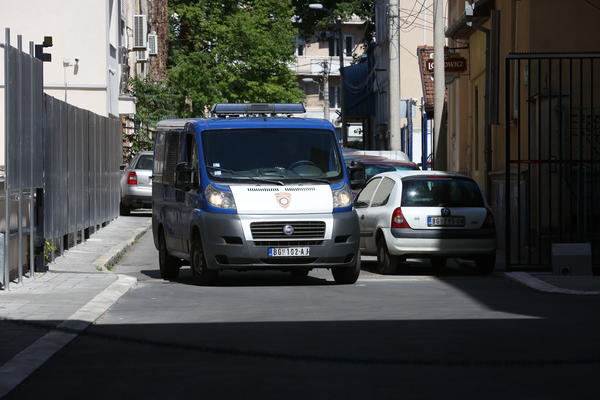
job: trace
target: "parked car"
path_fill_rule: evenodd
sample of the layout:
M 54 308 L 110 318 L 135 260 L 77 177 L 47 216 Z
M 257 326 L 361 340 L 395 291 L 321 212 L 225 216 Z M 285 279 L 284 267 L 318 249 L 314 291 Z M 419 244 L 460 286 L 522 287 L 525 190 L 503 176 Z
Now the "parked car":
M 132 209 L 143 208 L 152 208 L 152 183 L 151 178 L 153 166 L 153 151 L 145 151 L 137 154 L 133 159 L 129 167 L 123 168 L 120 184 L 121 193 L 120 210 L 120 215 L 129 215 Z
M 153 231 L 155 245 L 159 251 L 160 276 L 168 280 L 177 276 L 183 260 L 189 261 L 194 279 L 204 283 L 213 282 L 221 270 L 283 270 L 299 277 L 305 276 L 314 268 L 330 268 L 337 284 L 353 284 L 360 274 L 359 231 L 357 215 L 352 206 L 351 189 L 352 168 L 349 172 L 344 166 L 334 127 L 329 121 L 319 119 L 265 116 L 275 114 L 305 113 L 303 104 L 217 104 L 212 112 L 221 118 L 167 120 L 158 123 L 155 139 L 155 157 L 153 205 Z M 223 118 L 229 114 L 244 115 L 249 117 Z
M 399 261 L 408 257 L 417 258 L 430 258 L 434 268 L 444 268 L 448 257 L 457 257 L 475 260 L 477 269 L 483 273 L 489 273 L 494 269 L 496 253 L 496 234 L 493 216 L 476 182 L 468 177 L 454 173 L 431 171 L 398 171 L 382 173 L 372 178 L 358 195 L 355 201 L 355 207 L 359 216 L 361 235 L 361 253 L 367 255 L 377 255 L 378 271 L 382 273 L 390 273 L 397 269 Z
M 407 160 L 403 161 L 389 159 L 385 157 L 375 156 L 359 156 L 345 155 L 345 163 L 347 167 L 358 164 L 360 166 L 364 168 L 366 181 L 367 181 L 376 175 L 384 172 L 410 170 L 420 170 L 417 164 Z M 356 196 L 362 187 L 355 187 L 353 190 L 353 198 L 356 198 Z

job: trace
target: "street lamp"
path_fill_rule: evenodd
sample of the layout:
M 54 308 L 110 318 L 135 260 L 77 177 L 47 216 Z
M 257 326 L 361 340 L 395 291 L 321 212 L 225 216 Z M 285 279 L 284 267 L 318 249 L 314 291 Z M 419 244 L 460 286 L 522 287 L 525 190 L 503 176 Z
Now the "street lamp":
M 338 44 L 339 66 L 340 88 L 340 109 L 341 131 L 342 143 L 345 147 L 347 143 L 347 132 L 345 120 L 344 103 L 344 96 L 342 70 L 344 67 L 344 51 L 342 30 L 341 23 L 341 18 L 335 17 L 336 31 L 338 38 Z M 332 11 L 319 3 L 309 3 L 309 9 L 325 11 L 328 15 L 333 16 Z

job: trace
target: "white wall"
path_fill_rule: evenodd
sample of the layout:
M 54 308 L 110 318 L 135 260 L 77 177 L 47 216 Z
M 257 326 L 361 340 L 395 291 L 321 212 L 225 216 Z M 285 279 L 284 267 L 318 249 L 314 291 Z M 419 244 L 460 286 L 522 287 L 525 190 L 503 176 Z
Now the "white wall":
M 66 78 L 67 84 L 74 86 L 67 91 L 67 99 L 69 103 L 105 116 L 111 111 L 118 113 L 118 103 L 114 104 L 107 100 L 108 62 L 108 10 L 109 0 L 2 0 L 0 16 L 0 27 L 2 31 L 0 41 L 4 42 L 4 27 L 11 27 L 11 42 L 15 46 L 17 34 L 23 35 L 24 49 L 29 50 L 29 40 L 40 44 L 45 36 L 53 36 L 53 47 L 44 49 L 46 53 L 52 54 L 52 62 L 44 64 L 44 83 L 47 93 L 62 100 L 65 98 L 64 87 Z M 75 56 L 80 59 L 76 75 L 74 66 L 63 68 L 63 59 L 68 58 L 74 60 Z M 113 67 L 111 62 L 111 68 L 115 68 L 117 81 L 116 101 L 118 102 L 118 65 Z M 118 0 L 112 0 L 114 4 L 113 9 L 118 9 Z

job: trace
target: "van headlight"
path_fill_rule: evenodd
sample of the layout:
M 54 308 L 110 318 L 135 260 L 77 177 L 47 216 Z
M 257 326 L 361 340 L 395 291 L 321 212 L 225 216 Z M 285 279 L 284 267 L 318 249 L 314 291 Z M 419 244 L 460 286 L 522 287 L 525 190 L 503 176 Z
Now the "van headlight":
M 333 208 L 341 208 L 350 206 L 352 203 L 352 196 L 351 191 L 347 184 L 345 184 L 339 189 L 332 191 L 333 201 Z
M 205 196 L 208 202 L 213 206 L 218 208 L 227 209 L 236 209 L 236 206 L 232 192 L 228 191 L 220 190 L 211 185 L 208 185 L 205 190 Z

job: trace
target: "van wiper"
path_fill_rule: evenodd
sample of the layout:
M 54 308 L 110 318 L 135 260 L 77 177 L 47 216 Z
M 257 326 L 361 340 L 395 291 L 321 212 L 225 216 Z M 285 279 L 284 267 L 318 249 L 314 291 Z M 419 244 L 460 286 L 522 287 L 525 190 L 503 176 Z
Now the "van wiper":
M 329 184 L 330 182 L 328 180 L 319 178 L 301 177 L 302 178 L 297 178 L 299 179 L 311 181 L 316 182 L 324 183 Z
M 281 181 L 267 179 L 249 176 L 241 174 L 240 172 L 227 169 L 219 167 L 209 166 L 211 165 L 206 165 L 206 168 L 209 169 L 223 172 L 240 177 L 259 182 L 275 184 L 282 186 L 286 185 Z

